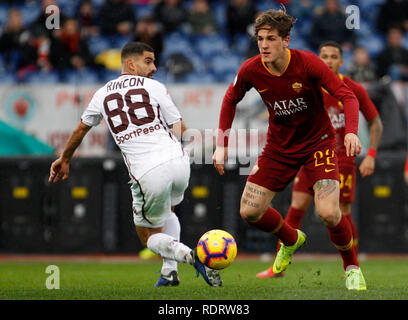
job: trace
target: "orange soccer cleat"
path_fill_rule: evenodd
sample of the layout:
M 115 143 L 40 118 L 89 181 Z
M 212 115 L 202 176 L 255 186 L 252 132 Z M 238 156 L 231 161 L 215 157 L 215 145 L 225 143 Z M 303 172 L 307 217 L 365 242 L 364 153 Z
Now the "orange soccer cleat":
M 284 271 L 280 273 L 274 273 L 273 271 L 273 267 L 268 268 L 268 269 L 261 272 L 257 274 L 256 275 L 257 278 L 265 279 L 268 278 L 274 278 L 283 277 L 284 275 Z

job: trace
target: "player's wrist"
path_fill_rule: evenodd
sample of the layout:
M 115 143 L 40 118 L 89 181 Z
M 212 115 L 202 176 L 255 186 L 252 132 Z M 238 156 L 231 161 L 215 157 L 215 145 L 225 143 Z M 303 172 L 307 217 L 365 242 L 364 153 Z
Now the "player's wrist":
M 367 152 L 367 156 L 370 156 L 373 157 L 375 160 L 376 156 L 377 153 L 375 149 L 369 148 Z

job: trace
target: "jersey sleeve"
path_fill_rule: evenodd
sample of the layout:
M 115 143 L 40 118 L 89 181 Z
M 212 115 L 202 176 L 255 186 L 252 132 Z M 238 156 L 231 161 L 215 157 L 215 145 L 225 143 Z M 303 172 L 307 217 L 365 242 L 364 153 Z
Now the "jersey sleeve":
M 82 114 L 81 119 L 82 123 L 89 126 L 96 126 L 99 124 L 103 117 L 101 110 L 102 105 L 103 103 L 99 96 L 99 91 L 97 91 L 92 98 L 89 104 Z
M 178 109 L 174 103 L 166 87 L 162 84 L 161 83 L 157 83 L 158 87 L 156 96 L 158 105 L 160 106 L 160 111 L 167 125 L 171 125 L 181 120 L 182 118 L 180 113 Z
M 346 84 L 352 89 L 356 96 L 359 102 L 360 110 L 365 118 L 368 122 L 375 118 L 379 113 L 375 106 L 364 87 L 359 84 L 355 82 L 351 82 Z
M 317 81 L 319 85 L 326 89 L 330 94 L 342 102 L 344 107 L 345 121 L 345 133 L 353 133 L 357 135 L 359 119 L 359 103 L 353 91 L 333 72 L 326 65 L 322 60 L 313 53 L 311 51 L 306 57 L 306 72 L 310 75 Z
M 246 93 L 248 91 L 252 88 L 252 84 L 246 80 L 246 68 L 244 64 L 239 70 L 236 76 L 233 81 L 228 88 L 224 96 L 220 112 L 219 125 L 217 140 L 217 146 L 228 146 L 228 140 L 229 132 L 228 132 L 232 125 L 233 120 L 235 116 L 236 108 L 237 104 L 242 100 Z

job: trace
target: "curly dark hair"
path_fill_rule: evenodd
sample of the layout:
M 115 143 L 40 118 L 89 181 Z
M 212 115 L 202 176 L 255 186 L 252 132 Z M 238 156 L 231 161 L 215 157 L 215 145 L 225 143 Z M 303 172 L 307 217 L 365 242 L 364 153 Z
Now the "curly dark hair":
M 260 13 L 258 17 L 255 20 L 255 35 L 257 35 L 260 29 L 265 29 L 265 28 L 273 30 L 276 29 L 280 37 L 285 38 L 290 35 L 290 32 L 296 20 L 295 18 L 291 16 L 286 13 L 286 9 L 283 5 L 282 8 L 278 10 L 271 9 L 267 11 Z

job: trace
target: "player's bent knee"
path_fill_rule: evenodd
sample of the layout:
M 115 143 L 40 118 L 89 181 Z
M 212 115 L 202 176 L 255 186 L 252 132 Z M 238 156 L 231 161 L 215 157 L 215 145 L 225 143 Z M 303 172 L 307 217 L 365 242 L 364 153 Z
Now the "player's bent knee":
M 332 227 L 338 224 L 341 218 L 341 212 L 338 207 L 332 206 L 328 206 L 324 207 L 316 208 L 316 210 L 318 214 L 324 225 L 328 227 Z
M 162 250 L 164 250 L 171 244 L 167 242 L 169 241 L 163 241 L 158 234 L 151 234 L 148 238 L 146 244 L 147 248 L 148 248 L 156 253 L 157 249 Z
M 262 212 L 262 209 L 249 206 L 241 204 L 240 213 L 241 217 L 246 221 L 253 222 L 259 220 L 259 219 L 265 211 L 264 209 Z
M 313 195 L 310 194 L 305 192 L 297 191 L 293 191 L 292 194 L 291 206 L 296 209 L 306 211 L 313 200 Z
M 136 225 L 136 230 L 139 238 L 144 247 L 148 247 L 148 241 L 152 235 L 153 235 L 162 231 L 162 228 L 159 228 L 153 229 L 137 226 Z

